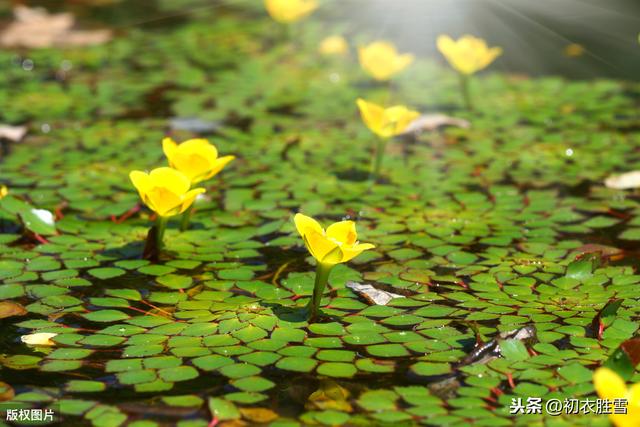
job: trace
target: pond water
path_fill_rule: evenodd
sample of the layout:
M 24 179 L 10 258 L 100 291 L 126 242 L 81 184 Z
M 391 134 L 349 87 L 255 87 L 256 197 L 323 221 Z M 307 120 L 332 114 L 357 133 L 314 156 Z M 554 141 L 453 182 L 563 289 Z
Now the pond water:
M 313 16 L 285 31 L 264 13 L 261 2 L 225 2 L 162 28 L 119 28 L 109 43 L 86 47 L 0 50 L 0 123 L 28 126 L 23 141 L 1 140 L 0 183 L 8 186 L 10 195 L 0 200 L 0 395 L 2 408 L 49 408 L 62 425 L 128 426 L 362 425 L 544 425 L 609 425 L 606 415 L 509 415 L 512 398 L 595 398 L 591 374 L 638 330 L 640 201 L 637 191 L 607 188 L 606 177 L 640 168 L 640 85 L 620 80 L 578 81 L 487 72 L 471 80 L 474 111 L 462 108 L 457 76 L 438 59 L 421 57 L 389 84 L 373 82 L 358 66 L 354 48 L 347 57 L 321 57 L 316 50 L 321 39 L 342 29 Z M 143 207 L 128 177 L 130 170 L 146 170 L 166 164 L 160 143 L 166 134 L 179 141 L 195 137 L 209 138 L 223 155 L 237 156 L 220 174 L 201 184 L 208 192 L 196 201 L 190 228 L 182 233 L 176 216 L 165 234 L 166 249 L 155 263 L 141 257 L 153 213 Z M 332 270 L 317 322 L 308 322 L 302 312 L 313 291 L 315 266 L 292 222 L 296 211 L 315 217 L 325 226 L 342 219 L 356 220 L 359 240 L 377 246 Z M 444 113 L 469 122 L 469 127 L 449 126 L 395 138 L 388 144 L 381 177 L 374 185 L 367 179 L 375 138 L 359 118 L 356 98 L 408 106 L 423 113 Z M 386 305 L 377 305 L 345 285 L 352 281 L 397 295 Z M 24 215 L 32 206 L 55 213 L 55 231 Z M 21 335 L 55 333 L 47 347 L 22 344 Z M 632 367 L 630 383 L 640 380 Z

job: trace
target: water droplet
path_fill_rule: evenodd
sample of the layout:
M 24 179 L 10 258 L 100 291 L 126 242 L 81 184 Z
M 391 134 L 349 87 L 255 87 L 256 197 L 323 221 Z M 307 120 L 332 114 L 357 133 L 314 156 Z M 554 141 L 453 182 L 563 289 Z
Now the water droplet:
M 71 61 L 66 59 L 61 62 L 60 67 L 61 70 L 67 72 L 65 71 L 70 71 L 73 67 L 73 65 Z
M 28 71 L 29 71 L 33 70 L 34 66 L 34 64 L 33 60 L 29 59 L 24 59 L 22 62 L 22 66 L 23 70 Z

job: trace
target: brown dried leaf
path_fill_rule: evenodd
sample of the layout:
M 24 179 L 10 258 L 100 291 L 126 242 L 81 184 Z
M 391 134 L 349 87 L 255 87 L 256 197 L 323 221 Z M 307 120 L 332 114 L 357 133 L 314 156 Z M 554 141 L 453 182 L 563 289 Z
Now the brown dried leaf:
M 0 304 L 0 319 L 13 316 L 22 316 L 27 314 L 27 310 L 21 305 L 17 303 L 9 301 L 2 301 Z
M 61 47 L 68 46 L 82 46 L 102 44 L 113 38 L 110 30 L 100 30 L 80 31 L 71 29 L 75 23 L 75 19 L 71 13 L 50 14 L 42 8 L 30 8 L 18 4 L 14 9 L 15 20 L 8 25 L 0 35 L 0 45 L 7 47 L 43 48 L 55 46 Z
M 7 400 L 12 400 L 15 395 L 14 389 L 8 384 L 3 382 L 0 382 L 0 402 L 9 401 Z
M 238 408 L 244 418 L 252 422 L 257 423 L 268 423 L 278 418 L 278 414 L 271 410 L 266 408 L 254 407 L 256 408 Z

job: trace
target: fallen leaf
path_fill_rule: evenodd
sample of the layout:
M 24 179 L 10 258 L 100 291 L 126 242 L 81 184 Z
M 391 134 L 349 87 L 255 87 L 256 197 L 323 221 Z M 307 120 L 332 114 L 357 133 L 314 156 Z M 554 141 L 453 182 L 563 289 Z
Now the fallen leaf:
M 229 421 L 225 421 L 219 424 L 208 424 L 210 425 L 214 425 L 218 427 L 243 427 L 247 426 L 247 423 L 241 420 L 231 420 Z
M 17 303 L 9 301 L 2 301 L 0 304 L 0 319 L 9 317 L 14 316 L 21 316 L 27 314 L 27 310 L 21 305 Z
M 113 38 L 110 30 L 72 30 L 76 20 L 73 15 L 69 13 L 50 14 L 42 8 L 30 8 L 18 4 L 14 9 L 15 20 L 8 25 L 0 35 L 0 45 L 8 47 L 43 48 L 55 46 L 61 47 L 68 46 L 84 46 L 102 44 Z
M 266 408 L 254 407 L 256 408 L 241 408 L 239 409 L 243 417 L 248 420 L 255 423 L 268 423 L 278 418 L 278 414 L 271 410 Z
M 21 336 L 21 341 L 27 345 L 48 346 L 52 346 L 56 344 L 50 339 L 58 335 L 57 333 L 35 333 Z
M 409 124 L 404 133 L 405 134 L 415 133 L 425 131 L 433 131 L 445 126 L 453 126 L 463 128 L 470 128 L 470 122 L 466 120 L 449 116 L 444 114 L 437 113 L 435 114 L 428 114 L 422 115 Z
M 0 382 L 0 402 L 9 401 L 7 400 L 12 400 L 15 395 L 14 389 L 8 384 L 3 382 Z
M 575 249 L 582 254 L 590 254 L 595 253 L 599 254 L 603 258 L 609 258 L 618 256 L 623 254 L 623 250 L 619 248 L 614 247 L 595 243 L 588 243 Z
M 403 295 L 396 294 L 389 292 L 377 289 L 371 285 L 361 284 L 353 281 L 349 281 L 345 286 L 351 289 L 359 295 L 366 299 L 370 304 L 381 305 L 386 305 L 392 300 L 396 298 L 404 298 Z
M 14 142 L 18 142 L 23 139 L 27 132 L 27 126 L 15 126 L 0 124 L 0 139 L 5 139 Z
M 640 187 L 640 171 L 634 171 L 616 175 L 612 175 L 605 179 L 605 185 L 607 188 L 623 190 L 624 189 L 632 189 Z

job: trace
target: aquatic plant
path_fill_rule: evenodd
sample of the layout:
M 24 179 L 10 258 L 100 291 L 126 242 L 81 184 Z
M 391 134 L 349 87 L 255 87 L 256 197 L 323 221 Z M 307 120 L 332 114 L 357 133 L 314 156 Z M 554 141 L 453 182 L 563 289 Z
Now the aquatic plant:
M 471 110 L 473 106 L 471 99 L 469 87 L 469 76 L 489 66 L 502 52 L 501 47 L 493 47 L 489 48 L 485 40 L 469 35 L 465 35 L 455 41 L 448 35 L 440 35 L 437 39 L 437 47 L 450 64 L 459 74 L 462 95 L 465 103 L 466 108 Z
M 359 47 L 358 52 L 359 61 L 362 69 L 378 81 L 387 81 L 397 74 L 406 69 L 414 60 L 413 54 L 400 54 L 392 43 L 385 41 L 376 41 L 364 46 Z
M 366 101 L 360 98 L 357 103 L 362 119 L 367 127 L 378 136 L 371 170 L 370 179 L 374 180 L 378 178 L 381 170 L 382 162 L 388 139 L 403 133 L 412 121 L 419 117 L 419 113 L 409 109 L 403 105 L 398 105 L 386 108 L 374 103 Z
M 189 179 L 184 173 L 169 167 L 159 167 L 147 173 L 140 171 L 133 171 L 128 175 L 146 206 L 157 214 L 157 222 L 155 228 L 155 242 L 158 252 L 163 246 L 163 238 L 169 217 L 185 212 L 193 203 L 197 195 L 204 193 L 205 189 L 201 188 L 190 189 L 191 183 Z
M 230 162 L 236 157 L 232 155 L 218 157 L 217 147 L 205 139 L 191 139 L 178 144 L 172 139 L 167 137 L 162 140 L 163 150 L 171 167 L 181 172 L 188 177 L 192 185 L 196 184 L 209 179 L 217 174 Z M 193 206 L 193 203 L 182 213 L 181 230 L 186 230 L 188 227 Z
M 309 319 L 314 320 L 317 316 L 320 302 L 332 268 L 337 264 L 347 262 L 366 250 L 374 248 L 373 244 L 358 242 L 355 221 L 342 221 L 331 224 L 326 230 L 313 218 L 297 213 L 294 218 L 295 225 L 309 252 L 317 260 L 317 269 L 312 297 L 307 307 Z

